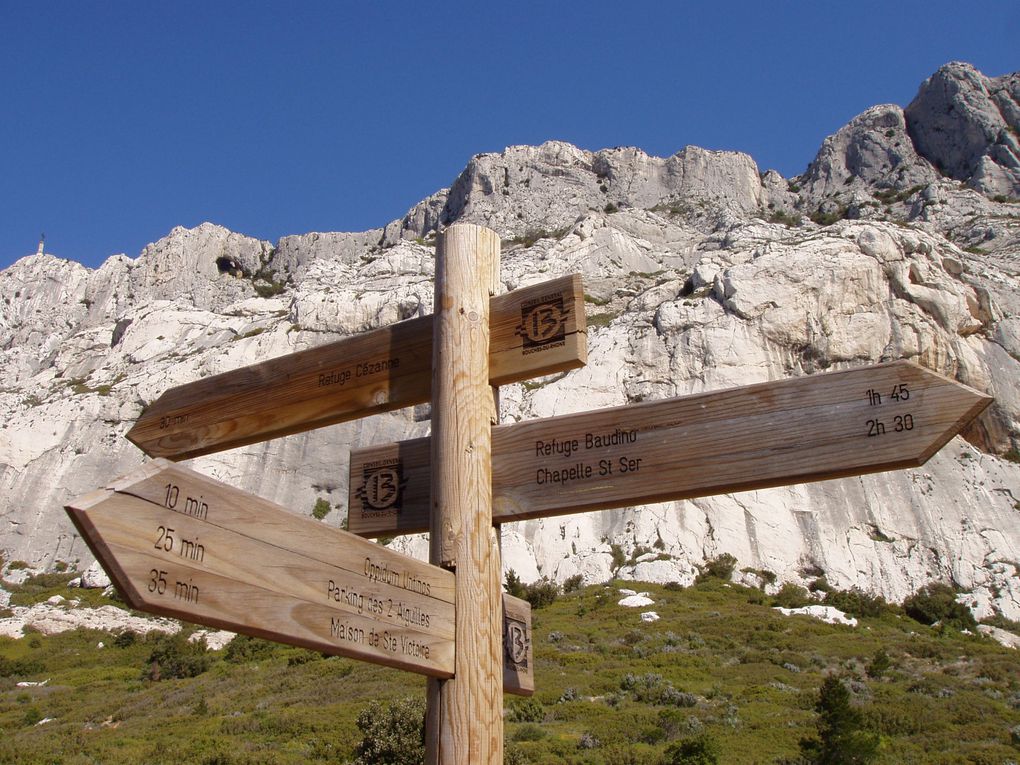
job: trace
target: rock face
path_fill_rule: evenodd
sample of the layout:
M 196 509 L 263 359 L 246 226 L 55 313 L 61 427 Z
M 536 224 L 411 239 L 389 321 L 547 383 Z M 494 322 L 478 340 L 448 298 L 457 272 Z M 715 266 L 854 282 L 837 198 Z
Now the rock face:
M 501 153 L 475 156 L 449 190 L 432 196 L 412 209 L 403 219 L 386 226 L 383 241 L 389 245 L 401 238 L 414 239 L 455 221 L 468 221 L 495 229 L 508 238 L 527 239 L 539 231 L 562 231 L 576 222 L 579 211 L 596 210 L 609 211 L 627 207 L 652 208 L 682 201 L 686 205 L 711 204 L 717 208 L 745 216 L 758 210 L 770 199 L 772 187 L 764 183 L 751 157 L 735 152 L 712 152 L 692 146 L 667 159 L 650 156 L 635 148 L 605 149 L 594 154 L 561 142 L 548 142 L 538 147 L 511 147 Z
M 900 190 L 935 181 L 938 177 L 937 171 L 927 160 L 918 154 L 909 135 L 903 109 L 894 105 L 880 105 L 867 110 L 824 141 L 822 148 L 801 179 L 809 195 L 818 198 L 830 197 L 851 187 L 859 200 L 865 202 L 870 199 L 872 190 L 885 188 Z
M 947 175 L 985 193 L 1017 196 L 1020 192 L 1020 72 L 997 78 L 987 78 L 969 64 L 954 62 L 944 66 L 923 84 L 917 96 L 905 111 L 907 127 L 919 153 Z
M 1015 125 L 1016 75 L 992 79 L 954 63 L 932 77 L 906 112 L 895 106 L 875 106 L 827 139 L 805 174 L 792 180 L 759 170 L 748 156 L 689 148 L 664 160 L 631 148 L 587 152 L 559 142 L 477 156 L 454 182 L 383 229 L 359 233 L 314 233 L 284 238 L 274 246 L 209 224 L 174 231 L 132 259 L 117 255 L 95 271 L 42 254 L 24 258 L 0 274 L 0 543 L 4 559 L 46 569 L 62 562 L 84 570 L 93 560 L 61 509 L 65 502 L 142 463 L 145 457 L 122 437 L 144 407 L 169 387 L 432 311 L 434 232 L 455 220 L 487 224 L 504 237 L 502 279 L 507 290 L 577 271 L 584 275 L 589 317 L 589 364 L 579 371 L 502 388 L 503 421 L 540 417 L 906 358 L 993 395 L 997 402 L 973 427 L 918 470 L 510 524 L 503 528 L 503 561 L 527 582 L 542 576 L 691 582 L 706 559 L 729 552 L 744 580 L 809 583 L 822 575 L 836 588 L 860 587 L 898 601 L 934 578 L 960 584 L 977 613 L 1020 619 L 1020 272 L 1020 196 L 1011 176 L 1009 130 L 981 143 L 970 124 L 992 125 L 991 103 L 1005 125 Z M 334 509 L 322 522 L 339 527 L 345 518 L 348 449 L 428 433 L 427 406 L 352 422 L 193 460 L 194 468 L 308 515 L 320 498 Z M 391 543 L 421 555 L 428 548 L 421 536 Z M 938 107 L 935 92 L 951 94 L 953 109 Z

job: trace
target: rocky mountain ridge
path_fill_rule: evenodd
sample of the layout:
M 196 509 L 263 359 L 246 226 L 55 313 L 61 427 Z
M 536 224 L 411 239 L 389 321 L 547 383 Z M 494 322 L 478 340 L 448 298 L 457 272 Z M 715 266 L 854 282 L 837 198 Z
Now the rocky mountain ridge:
M 505 239 L 501 279 L 508 290 L 576 271 L 584 275 L 589 313 L 589 365 L 582 370 L 503 388 L 503 421 L 533 418 L 905 358 L 991 394 L 997 402 L 976 425 L 918 470 L 512 524 L 503 528 L 504 563 L 528 581 L 543 576 L 601 581 L 611 577 L 690 582 L 705 559 L 732 553 L 746 580 L 809 583 L 821 576 L 837 588 L 861 587 L 898 601 L 931 579 L 953 581 L 968 591 L 977 611 L 1020 619 L 1020 265 L 1020 73 L 990 79 L 966 64 L 953 63 L 931 76 L 908 107 L 874 106 L 826 140 L 805 174 L 791 180 L 759 169 L 748 155 L 689 147 L 664 160 L 627 147 L 591 153 L 557 141 L 474 157 L 450 188 L 436 193 L 384 228 L 360 233 L 309 233 L 266 243 L 210 224 L 175 230 L 133 259 L 117 255 L 95 270 L 45 255 L 29 256 L 0 273 L 0 547 L 5 561 L 21 560 L 36 568 L 88 565 L 92 558 L 61 510 L 64 502 L 145 461 L 123 435 L 146 405 L 169 387 L 431 311 L 434 232 L 458 220 L 492 226 Z M 322 499 L 334 508 L 323 522 L 340 526 L 345 513 L 349 448 L 427 434 L 427 407 L 419 407 L 191 460 L 196 469 L 306 514 Z M 421 555 L 425 543 L 416 536 L 392 544 Z

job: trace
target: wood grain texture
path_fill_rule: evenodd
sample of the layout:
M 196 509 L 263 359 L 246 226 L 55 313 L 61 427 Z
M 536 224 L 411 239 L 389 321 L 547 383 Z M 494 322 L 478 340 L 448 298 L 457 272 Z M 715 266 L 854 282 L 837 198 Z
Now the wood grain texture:
M 449 765 L 500 765 L 502 761 L 502 605 L 498 548 L 492 527 L 491 498 L 491 450 L 488 288 L 494 263 L 498 263 L 500 239 L 492 230 L 460 223 L 441 233 L 437 254 L 436 306 L 433 350 L 430 561 L 456 570 L 456 653 L 454 678 L 430 689 L 428 722 L 439 727 L 427 735 L 427 761 Z
M 398 323 L 339 341 L 171 388 L 148 407 L 126 436 L 150 456 L 180 460 L 429 401 L 431 385 L 433 317 L 427 316 Z M 586 362 L 583 292 L 580 275 L 571 275 L 517 290 L 488 300 L 492 341 L 488 360 L 493 384 L 497 385 L 575 368 Z
M 905 361 L 500 426 L 493 428 L 493 515 L 495 523 L 576 512 L 734 492 L 920 466 L 990 404 L 989 396 Z M 351 452 L 351 482 L 354 490 L 365 481 L 366 465 L 389 459 L 404 483 L 398 504 L 381 512 L 353 497 L 349 507 L 349 529 L 368 536 L 419 531 L 427 524 L 428 468 L 428 438 Z
M 100 492 L 93 492 L 69 504 L 66 509 L 82 535 L 131 606 L 143 610 L 438 677 L 450 677 L 454 668 L 454 586 L 452 574 L 304 517 L 168 462 L 157 460 Z

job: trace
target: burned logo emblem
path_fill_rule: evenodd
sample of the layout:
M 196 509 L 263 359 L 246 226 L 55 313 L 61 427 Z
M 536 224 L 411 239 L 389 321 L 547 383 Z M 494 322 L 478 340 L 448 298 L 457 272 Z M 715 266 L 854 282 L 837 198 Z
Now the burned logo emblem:
M 563 345 L 565 340 L 567 312 L 564 308 L 562 293 L 538 298 L 523 303 L 521 309 L 522 320 L 515 333 L 522 338 L 523 353 L 527 354 L 556 347 Z
M 367 463 L 363 468 L 363 482 L 355 494 L 364 505 L 366 511 L 381 512 L 390 511 L 394 513 L 399 512 L 402 493 L 406 484 L 400 459 L 390 459 Z
M 504 621 L 504 650 L 506 667 L 515 671 L 524 671 L 528 669 L 531 649 L 531 635 L 525 622 L 505 616 Z

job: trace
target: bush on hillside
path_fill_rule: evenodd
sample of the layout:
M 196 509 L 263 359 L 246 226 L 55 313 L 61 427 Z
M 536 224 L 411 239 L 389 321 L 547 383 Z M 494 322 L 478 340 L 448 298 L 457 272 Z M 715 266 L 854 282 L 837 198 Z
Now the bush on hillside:
M 581 574 L 577 574 L 566 579 L 563 584 L 562 588 L 564 593 L 571 593 L 579 590 L 584 586 L 583 577 Z
M 956 591 L 947 584 L 932 582 L 904 601 L 903 607 L 908 616 L 923 624 L 932 625 L 937 622 L 959 629 L 976 630 L 977 624 L 973 615 L 967 607 L 956 600 Z
M 181 632 L 174 635 L 162 635 L 158 637 L 148 659 L 146 667 L 143 671 L 143 679 L 156 681 L 174 678 L 187 678 L 194 677 L 206 671 L 212 663 L 203 641 L 189 643 Z
M 662 765 L 716 765 L 719 761 L 719 748 L 715 740 L 705 734 L 684 739 L 671 745 L 667 748 L 661 761 Z
M 723 553 L 720 555 L 706 561 L 699 574 L 696 579 L 696 582 L 701 582 L 714 578 L 726 581 L 730 580 L 738 560 L 732 555 L 728 553 Z
M 811 599 L 804 588 L 791 582 L 783 583 L 781 588 L 773 598 L 773 606 L 785 608 L 801 608 L 811 603 Z
M 276 644 L 266 640 L 242 634 L 238 634 L 228 643 L 224 655 L 226 661 L 237 664 L 252 661 L 264 660 L 272 656 L 276 649 Z
M 847 614 L 857 617 L 878 618 L 886 611 L 890 609 L 890 605 L 880 596 L 869 594 L 855 587 L 848 591 L 832 590 L 826 593 L 824 604 L 834 607 Z
M 515 597 L 527 600 L 534 610 L 554 603 L 560 593 L 560 586 L 544 577 L 540 580 L 529 584 L 523 584 L 514 570 L 510 569 L 507 573 L 505 579 L 505 588 L 507 593 Z
M 506 721 L 514 723 L 520 723 L 527 722 L 540 723 L 544 721 L 545 717 L 545 712 L 543 704 L 535 698 L 516 698 L 511 700 L 507 706 L 506 713 Z
M 420 765 L 425 759 L 425 699 L 420 697 L 408 697 L 387 706 L 375 701 L 357 717 L 356 724 L 364 737 L 356 747 L 354 765 Z

